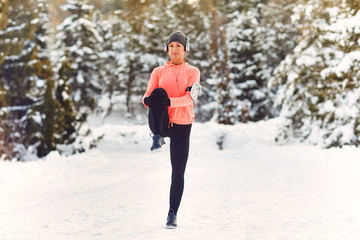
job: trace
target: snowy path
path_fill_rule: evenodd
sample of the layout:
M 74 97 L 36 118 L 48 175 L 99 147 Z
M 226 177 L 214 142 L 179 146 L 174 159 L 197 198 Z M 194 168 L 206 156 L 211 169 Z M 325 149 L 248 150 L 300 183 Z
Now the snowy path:
M 271 144 L 275 120 L 255 124 L 239 125 L 231 127 L 219 126 L 213 123 L 197 124 L 193 127 L 191 153 L 187 167 L 185 191 L 178 215 L 178 230 L 164 229 L 167 210 L 170 179 L 170 165 L 167 151 L 155 154 L 148 154 L 149 142 L 147 126 L 126 126 L 107 124 L 98 127 L 94 130 L 105 133 L 105 138 L 98 148 L 87 153 L 67 158 L 52 154 L 45 160 L 23 163 L 0 162 L 0 239 L 78 239 L 106 239 L 133 240 L 150 239 L 159 240 L 176 239 L 180 240 L 235 239 L 264 240 L 268 239 L 331 240 L 360 240 L 360 159 L 360 149 L 351 148 L 323 150 L 316 147 L 297 145 L 280 147 Z M 225 134 L 224 151 L 219 151 L 215 142 L 221 134 Z

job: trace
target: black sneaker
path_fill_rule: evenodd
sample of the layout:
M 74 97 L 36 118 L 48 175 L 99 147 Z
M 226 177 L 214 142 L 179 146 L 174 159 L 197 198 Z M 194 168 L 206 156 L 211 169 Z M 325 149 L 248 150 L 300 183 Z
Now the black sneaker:
M 166 144 L 165 143 L 164 139 L 159 135 L 154 135 L 153 138 L 153 143 L 150 150 L 153 151 L 158 151 L 162 150 L 162 145 Z
M 167 219 L 166 228 L 171 229 L 176 228 L 177 226 L 177 218 L 176 214 L 175 214 L 173 209 L 170 209 L 168 215 Z

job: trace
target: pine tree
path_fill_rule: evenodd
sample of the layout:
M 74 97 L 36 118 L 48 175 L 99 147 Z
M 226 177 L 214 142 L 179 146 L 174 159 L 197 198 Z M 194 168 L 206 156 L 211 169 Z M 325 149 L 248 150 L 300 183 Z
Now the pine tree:
M 264 66 L 259 72 L 259 76 L 267 82 L 271 79 L 274 70 L 286 56 L 292 53 L 296 45 L 296 42 L 299 36 L 299 30 L 295 23 L 291 21 L 291 17 L 294 13 L 294 10 L 299 0 L 268 0 L 267 4 L 262 6 L 260 10 L 262 31 L 261 36 L 262 39 L 261 50 L 264 55 L 265 61 L 260 62 Z
M 93 18 L 93 22 L 95 23 L 97 32 L 101 35 L 103 39 L 102 46 L 102 51 L 99 55 L 99 59 L 97 60 L 97 64 L 99 67 L 99 74 L 102 78 L 102 82 L 104 85 L 103 93 L 101 97 L 106 97 L 110 99 L 110 104 L 106 106 L 101 105 L 97 104 L 96 111 L 99 112 L 103 112 L 105 116 L 112 112 L 114 103 L 113 98 L 114 97 L 121 92 L 121 81 L 118 77 L 118 73 L 116 70 L 118 67 L 117 56 L 118 58 L 117 45 L 117 38 L 116 29 L 114 26 L 118 24 L 118 18 L 114 14 L 109 14 L 106 20 L 104 16 L 100 11 L 95 11 Z
M 5 29 L 2 33 L 2 42 L 6 43 L 2 45 L 7 53 L 6 54 L 1 66 L 1 79 L 2 86 L 9 89 L 8 95 L 11 100 L 9 98 L 9 104 L 22 102 L 26 92 L 33 84 L 32 80 L 28 78 L 30 69 L 26 64 L 31 58 L 35 45 L 31 40 L 35 29 L 35 24 L 30 22 L 35 18 L 35 12 L 33 3 L 29 0 L 23 1 L 15 0 L 9 2 L 8 19 L 7 24 Z
M 273 49 L 269 49 L 267 43 L 272 40 L 271 37 L 266 37 L 266 33 L 271 31 L 274 32 L 274 28 L 267 29 L 261 11 L 267 8 L 266 1 L 257 1 L 253 0 L 243 1 L 220 1 L 202 0 L 198 3 L 205 9 L 209 16 L 211 29 L 208 29 L 212 36 L 211 53 L 213 59 L 212 64 L 214 67 L 212 71 L 212 76 L 206 81 L 210 86 L 216 84 L 215 91 L 213 86 L 210 92 L 217 91 L 217 96 L 219 109 L 217 114 L 225 114 L 232 119 L 225 121 L 233 124 L 238 121 L 243 122 L 252 121 L 256 121 L 273 116 L 272 107 L 272 94 L 267 88 L 267 82 L 276 64 L 274 60 L 270 56 L 274 56 Z M 225 22 L 221 25 L 216 22 L 216 19 L 223 18 Z M 214 11 L 223 16 L 214 17 Z M 226 60 L 221 64 L 221 58 Z M 276 59 L 279 63 L 282 60 Z M 223 47 L 219 49 L 218 45 Z M 220 77 L 222 75 L 227 77 Z
M 268 8 L 264 5 L 265 1 L 242 1 L 242 2 L 232 6 L 233 10 L 229 14 L 229 19 L 232 19 L 229 25 L 228 33 L 231 68 L 231 75 L 237 90 L 236 97 L 236 111 L 238 118 L 237 120 L 242 122 L 251 121 L 257 121 L 263 119 L 272 115 L 271 110 L 272 106 L 270 93 L 266 87 L 267 76 L 262 73 L 269 69 L 267 65 L 268 61 L 263 48 L 268 42 L 264 36 L 265 30 L 262 24 L 263 19 L 261 15 L 261 7 Z
M 42 104 L 35 108 L 33 112 L 41 117 L 41 122 L 39 125 L 39 144 L 37 148 L 37 156 L 42 157 L 56 149 L 57 144 L 63 144 L 72 142 L 75 137 L 75 130 L 76 120 L 74 116 L 73 103 L 69 102 L 70 107 L 65 105 L 64 104 L 63 95 L 67 95 L 65 90 L 61 90 L 62 86 L 56 86 L 55 75 L 49 57 L 49 50 L 47 44 L 47 34 L 46 25 L 48 21 L 48 16 L 47 12 L 48 6 L 46 0 L 38 0 L 39 22 L 38 27 L 35 33 L 37 46 L 36 51 L 37 59 L 33 65 L 38 84 L 41 83 L 41 88 L 36 90 L 39 99 L 42 99 Z M 73 117 L 67 122 L 63 115 L 72 115 Z M 63 94 L 56 94 L 59 89 Z M 69 130 L 72 134 L 66 134 Z
M 228 13 L 231 6 L 231 2 L 226 0 L 219 1 L 207 0 L 202 0 L 198 3 L 203 9 L 207 17 L 209 23 L 208 30 L 209 34 L 210 58 L 211 71 L 205 82 L 207 99 L 211 101 L 211 98 L 215 99 L 216 107 L 214 114 L 218 123 L 227 124 L 234 124 L 236 121 L 236 117 L 234 101 L 232 89 L 233 85 L 233 82 L 230 75 L 229 61 L 228 38 L 227 34 L 228 26 Z
M 124 9 L 118 13 L 119 19 L 119 23 L 116 27 L 118 33 L 116 37 L 118 40 L 116 44 L 118 47 L 116 51 L 118 52 L 117 57 L 118 64 L 119 66 L 117 70 L 119 79 L 121 82 L 121 89 L 125 96 L 126 111 L 129 117 L 134 113 L 133 98 L 141 96 L 144 92 L 146 88 L 146 84 L 148 80 L 149 74 L 153 68 L 161 62 L 162 59 L 148 51 L 154 46 L 152 46 L 147 34 L 151 34 L 151 24 L 149 23 L 148 12 L 150 8 L 150 1 L 146 0 L 140 0 L 132 1 L 128 0 L 124 2 Z M 136 100 L 137 105 L 142 101 Z
M 0 40 L 5 45 L 2 45 L 2 62 L 0 66 L 0 84 L 5 91 L 2 95 L 4 100 L 3 107 L 1 113 L 1 127 L 3 130 L 3 150 L 9 159 L 13 158 L 22 159 L 26 153 L 26 148 L 36 142 L 36 128 L 33 128 L 37 123 L 32 114 L 32 108 L 39 104 L 38 99 L 34 96 L 32 91 L 35 85 L 35 80 L 32 76 L 31 60 L 34 60 L 34 50 L 36 45 L 33 39 L 33 35 L 36 28 L 36 13 L 35 4 L 29 0 L 22 1 L 18 0 L 13 0 L 8 2 L 7 17 L 2 16 L 2 20 L 9 19 L 2 22 L 3 31 L 1 31 Z
M 360 19 L 360 13 L 348 7 L 349 1 L 338 0 L 331 2 L 307 1 L 297 6 L 293 19 L 297 21 L 301 31 L 301 40 L 295 49 L 293 54 L 289 56 L 281 63 L 276 72 L 277 83 L 286 82 L 280 93 L 282 106 L 281 117 L 283 121 L 277 135 L 277 140 L 282 143 L 296 139 L 304 140 L 327 147 L 350 145 L 358 145 L 360 141 L 360 114 L 359 110 L 360 94 L 359 88 L 360 50 L 358 45 L 354 39 L 359 39 Z
M 62 7 L 62 9 L 69 12 L 70 16 L 63 21 L 58 27 L 58 30 L 56 47 L 59 51 L 58 56 L 65 65 L 57 68 L 69 67 L 65 71 L 69 72 L 69 78 L 68 82 L 71 86 L 72 98 L 76 104 L 76 108 L 85 120 L 87 114 L 96 107 L 96 102 L 104 90 L 104 85 L 102 78 L 99 74 L 99 55 L 102 51 L 101 43 L 104 41 L 96 29 L 96 25 L 91 20 L 91 15 L 93 10 L 93 6 L 87 4 L 87 0 L 67 0 L 67 4 Z M 70 62 L 72 64 L 66 64 Z
M 58 119 L 62 126 L 57 138 L 56 141 L 59 144 L 70 144 L 75 141 L 76 136 L 78 131 L 77 126 L 79 122 L 83 122 L 85 119 L 78 119 L 76 113 L 73 101 L 71 97 L 71 88 L 68 83 L 72 76 L 72 73 L 67 71 L 70 68 L 71 62 L 70 63 L 66 57 L 61 64 L 61 67 L 58 72 L 58 76 L 59 78 L 55 87 L 55 98 L 59 103 L 61 107 L 59 112 L 57 113 Z
M 16 158 L 19 160 L 25 160 L 33 158 L 37 156 L 42 157 L 51 151 L 56 149 L 56 145 L 66 141 L 58 137 L 66 130 L 61 121 L 61 113 L 65 111 L 55 97 L 55 86 L 54 73 L 50 61 L 48 57 L 46 25 L 48 20 L 47 15 L 47 4 L 45 0 L 37 0 L 35 1 L 11 1 L 9 5 L 9 16 L 13 17 L 4 30 L 4 36 L 9 37 L 22 36 L 16 41 L 11 41 L 7 46 L 11 55 L 5 57 L 0 69 L 0 78 L 2 85 L 8 90 L 2 94 L 3 98 L 1 114 L 2 120 L 2 131 L 0 135 L 2 142 L 2 146 L 1 153 L 5 153 L 8 159 Z M 20 31 L 24 31 L 27 35 L 22 35 Z M 69 124 L 74 125 L 76 121 L 73 121 Z M 68 108 L 66 111 L 70 112 Z

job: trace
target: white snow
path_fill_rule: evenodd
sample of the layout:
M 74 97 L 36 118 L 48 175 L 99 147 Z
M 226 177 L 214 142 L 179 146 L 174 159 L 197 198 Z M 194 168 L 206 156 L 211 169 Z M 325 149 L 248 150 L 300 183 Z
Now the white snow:
M 104 138 L 97 148 L 82 154 L 66 157 L 53 152 L 44 159 L 30 162 L 0 162 L 0 227 L 0 239 L 78 239 L 113 239 L 130 240 L 151 239 L 160 240 L 177 239 L 185 240 L 226 239 L 277 240 L 282 239 L 351 240 L 360 239 L 360 193 L 359 189 L 360 177 L 358 173 L 360 149 L 351 147 L 324 149 L 314 146 L 296 144 L 285 146 L 275 146 L 273 139 L 278 119 L 254 123 L 225 126 L 212 123 L 195 123 L 192 130 L 191 149 L 186 174 L 185 191 L 178 215 L 178 230 L 168 230 L 164 228 L 168 206 L 168 196 L 170 180 L 170 166 L 168 149 L 161 153 L 151 154 L 149 150 L 151 141 L 147 125 L 126 124 L 113 117 L 103 121 L 93 117 L 90 124 L 93 135 L 104 134 Z M 224 150 L 220 151 L 216 143 L 222 136 L 224 140 Z
M 329 75 L 332 73 L 335 73 L 336 75 L 341 77 L 345 73 L 349 72 L 349 70 L 355 65 L 353 64 L 360 61 L 360 51 L 354 51 L 344 55 L 344 57 L 338 62 L 336 66 L 328 68 L 325 68 L 325 69 L 321 71 L 321 75 L 324 80 Z
M 76 77 L 78 83 L 82 84 L 86 83 L 85 82 L 83 74 L 83 71 L 79 71 Z

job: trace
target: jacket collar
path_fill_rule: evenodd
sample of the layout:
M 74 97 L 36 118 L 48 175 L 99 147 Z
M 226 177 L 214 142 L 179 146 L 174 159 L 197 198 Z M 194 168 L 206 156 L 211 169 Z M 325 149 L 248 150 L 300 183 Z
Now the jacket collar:
M 184 63 L 178 65 L 170 63 L 172 62 L 170 61 L 169 61 L 163 65 L 166 65 L 164 66 L 171 67 L 180 67 L 188 65 L 189 64 L 185 61 Z

